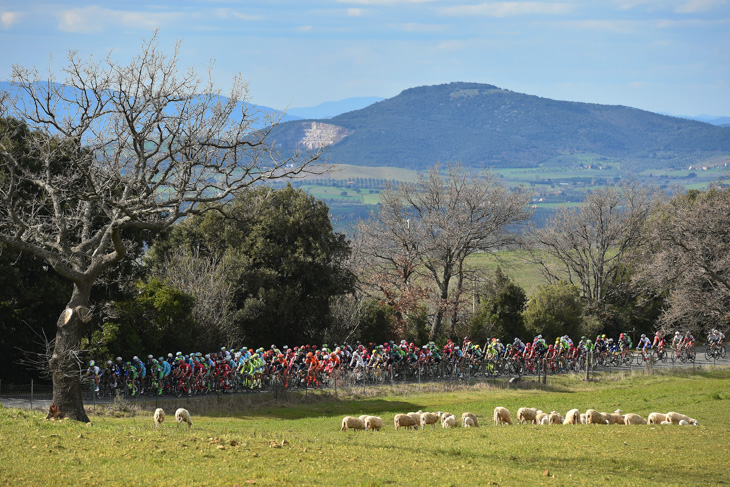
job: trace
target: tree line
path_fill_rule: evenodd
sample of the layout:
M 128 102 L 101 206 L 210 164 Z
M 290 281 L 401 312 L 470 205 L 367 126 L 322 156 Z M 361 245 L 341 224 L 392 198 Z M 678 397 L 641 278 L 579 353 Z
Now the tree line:
M 581 208 L 560 209 L 542 228 L 528 226 L 530 192 L 504 187 L 493 173 L 474 174 L 457 165 L 433 168 L 410 183 L 383 183 L 381 203 L 369 219 L 360 221 L 350 239 L 332 228 L 327 205 L 289 184 L 276 190 L 268 184 L 316 171 L 320 153 L 296 154 L 296 160 L 280 158 L 268 140 L 276 120 L 256 129 L 247 110 L 245 85 L 238 78 L 227 98 L 220 97 L 211 80 L 178 68 L 177 52 L 165 56 L 154 37 L 127 66 L 109 59 L 84 61 L 71 52 L 65 72 L 65 86 L 42 80 L 37 70 L 14 66 L 12 80 L 19 93 L 0 93 L 0 311 L 0 350 L 9 366 L 0 371 L 4 378 L 17 379 L 28 367 L 16 364 L 23 351 L 37 351 L 54 383 L 54 401 L 71 419 L 86 420 L 76 373 L 83 358 L 230 346 L 405 339 L 422 341 L 471 336 L 475 341 L 537 332 L 547 336 L 680 326 L 697 331 L 726 325 L 730 317 L 729 244 L 730 191 L 718 188 L 668 197 L 649 188 L 628 184 L 592 191 Z M 473 264 L 474 256 L 523 247 L 544 273 L 545 283 L 530 297 L 500 269 L 492 276 Z

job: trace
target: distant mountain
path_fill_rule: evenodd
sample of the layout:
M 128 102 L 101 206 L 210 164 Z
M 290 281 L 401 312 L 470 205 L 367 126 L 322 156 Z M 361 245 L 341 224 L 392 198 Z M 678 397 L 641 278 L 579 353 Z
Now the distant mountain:
M 330 101 L 322 103 L 316 106 L 308 107 L 291 108 L 286 111 L 287 115 L 298 117 L 304 119 L 328 119 L 347 112 L 361 109 L 380 101 L 384 100 L 384 98 L 378 97 L 355 97 L 337 101 Z
M 514 92 L 491 85 L 461 82 L 408 89 L 394 97 L 326 120 L 289 122 L 280 125 L 272 135 L 282 151 L 330 144 L 328 155 L 329 162 L 373 166 L 392 166 L 413 169 L 427 168 L 438 162 L 458 162 L 471 167 L 534 167 L 538 165 L 569 165 L 589 161 L 614 161 L 638 168 L 659 167 L 686 167 L 688 162 L 727 159 L 730 154 L 730 129 L 627 107 L 560 101 Z
M 730 126 L 730 117 L 726 116 L 719 117 L 701 114 L 694 117 L 686 116 L 680 116 L 683 118 L 699 121 L 725 127 Z
M 268 107 L 261 105 L 254 105 L 249 103 L 245 103 L 250 113 L 253 114 L 257 120 L 257 124 L 254 124 L 253 128 L 260 128 L 264 126 L 264 117 L 270 117 L 277 120 L 280 115 L 281 117 L 282 112 L 273 108 Z M 0 82 L 0 93 L 5 92 L 9 92 L 12 94 L 16 94 L 20 92 L 9 82 Z M 64 96 L 70 98 L 74 95 L 72 87 L 65 86 L 63 90 Z M 299 120 L 302 118 L 288 114 L 285 114 L 281 120 L 285 122 L 288 121 Z M 29 104 L 30 98 L 24 93 L 20 93 L 23 101 Z M 239 102 L 236 112 L 240 113 L 241 102 Z

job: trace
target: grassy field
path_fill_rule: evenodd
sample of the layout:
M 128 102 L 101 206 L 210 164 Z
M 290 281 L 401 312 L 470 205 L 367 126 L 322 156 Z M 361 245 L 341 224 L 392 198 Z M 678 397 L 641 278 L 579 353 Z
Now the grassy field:
M 168 420 L 156 431 L 148 411 L 132 417 L 92 416 L 92 426 L 65 421 L 46 422 L 42 413 L 0 409 L 0 485 L 385 485 L 716 485 L 726 481 L 725 466 L 730 430 L 730 370 L 713 370 L 694 374 L 641 376 L 607 376 L 587 384 L 574 377 L 551 378 L 547 390 L 507 389 L 482 386 L 447 392 L 442 391 L 363 398 L 315 398 L 312 402 L 282 405 L 266 402 L 239 412 L 202 415 L 190 404 L 195 426 L 190 430 L 174 427 L 172 404 L 167 408 Z M 652 411 L 680 411 L 699 420 L 700 427 L 658 426 L 531 426 L 495 427 L 488 419 L 497 405 L 507 407 L 515 414 L 518 407 L 531 406 L 564 413 L 571 408 L 612 411 L 618 408 L 646 416 Z M 419 410 L 447 410 L 459 416 L 465 410 L 479 415 L 481 428 L 446 430 L 440 428 L 414 432 L 393 430 L 392 419 L 395 413 Z M 382 432 L 338 432 L 341 416 L 367 414 L 380 415 L 386 424 Z

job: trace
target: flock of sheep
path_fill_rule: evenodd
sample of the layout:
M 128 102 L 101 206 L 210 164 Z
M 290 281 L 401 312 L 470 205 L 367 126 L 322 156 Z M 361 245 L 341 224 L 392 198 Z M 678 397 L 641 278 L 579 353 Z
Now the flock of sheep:
M 178 428 L 182 423 L 186 423 L 189 429 L 192 425 L 191 417 L 189 411 L 183 408 L 178 408 L 175 413 L 175 418 L 177 422 Z M 157 408 L 154 413 L 153 419 L 156 429 L 165 419 L 165 411 L 161 408 Z
M 537 409 L 523 407 L 518 410 L 517 417 L 519 424 L 528 423 L 540 425 L 561 424 L 623 424 L 627 425 L 656 424 L 699 425 L 697 420 L 676 412 L 670 412 L 666 414 L 654 412 L 648 416 L 648 420 L 637 414 L 632 413 L 624 414 L 620 409 L 612 413 L 599 412 L 593 409 L 589 409 L 584 413 L 580 413 L 578 409 L 572 409 L 564 416 L 555 411 L 547 413 Z M 426 412 L 420 411 L 403 414 L 396 414 L 394 418 L 394 425 L 396 430 L 401 428 L 410 429 L 424 428 L 428 425 L 434 427 L 439 422 L 443 428 L 454 428 L 459 424 L 463 427 L 479 427 L 477 416 L 469 412 L 464 412 L 459 423 L 453 414 L 446 412 Z M 380 417 L 363 415 L 359 417 L 349 416 L 343 418 L 340 431 L 355 430 L 364 430 L 379 431 L 382 427 L 383 421 Z M 509 410 L 503 407 L 495 407 L 493 418 L 495 425 L 512 425 L 513 423 Z

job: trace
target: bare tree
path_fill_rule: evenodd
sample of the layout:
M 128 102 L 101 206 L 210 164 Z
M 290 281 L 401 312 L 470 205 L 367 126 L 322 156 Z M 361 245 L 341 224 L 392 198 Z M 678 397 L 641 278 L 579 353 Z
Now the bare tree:
M 656 195 L 651 188 L 632 183 L 595 190 L 587 195 L 584 205 L 578 208 L 561 207 L 543 228 L 531 228 L 528 245 L 532 260 L 541 266 L 541 270 L 548 281 L 554 283 L 565 280 L 579 288 L 584 299 L 591 303 L 600 305 L 611 291 L 611 283 L 625 264 L 638 255 L 638 251 L 646 242 L 643 226 L 655 205 Z
M 156 36 L 144 43 L 140 54 L 125 66 L 107 57 L 104 61 L 81 60 L 74 51 L 69 54 L 63 84 L 56 84 L 52 74 L 44 81 L 37 70 L 14 65 L 12 79 L 17 97 L 2 96 L 0 118 L 14 117 L 28 124 L 0 123 L 0 241 L 42 258 L 74 285 L 72 296 L 58 322 L 54 352 L 50 360 L 54 401 L 68 418 L 89 421 L 83 409 L 79 383 L 67 373 L 75 366 L 68 354 L 80 346 L 80 315 L 72 310 L 89 305 L 91 288 L 104 271 L 125 258 L 130 243 L 127 239 L 131 230 L 161 230 L 187 215 L 212 210 L 216 203 L 260 181 L 295 176 L 306 171 L 317 154 L 300 163 L 277 158 L 266 138 L 278 120 L 267 120 L 261 129 L 254 129 L 251 110 L 246 103 L 247 87 L 238 76 L 227 98 L 221 97 L 209 74 L 204 81 L 192 70 L 180 71 L 177 45 L 171 57 L 160 51 Z M 23 150 L 18 151 L 18 140 L 22 138 Z
M 394 268 L 394 264 L 402 262 L 400 273 L 405 276 L 419 270 L 433 287 L 434 316 L 430 332 L 432 337 L 442 333 L 442 323 L 445 317 L 451 318 L 450 334 L 454 335 L 467 274 L 466 259 L 476 252 L 492 252 L 515 241 L 508 228 L 525 220 L 528 216 L 526 209 L 529 195 L 520 191 L 510 191 L 499 183 L 498 178 L 491 173 L 471 174 L 459 166 L 449 166 L 444 176 L 437 165 L 414 182 L 386 188 L 382 194 L 382 202 L 376 215 L 371 233 L 380 244 L 381 253 L 373 255 L 384 268 Z
M 328 343 L 337 343 L 341 344 L 348 341 L 353 334 L 355 334 L 360 324 L 363 313 L 364 303 L 363 296 L 355 294 L 342 295 L 332 296 L 329 302 L 333 325 L 328 331 Z
M 652 245 L 647 251 L 642 271 L 637 278 L 638 283 L 648 283 L 661 291 L 668 292 L 667 305 L 659 321 L 665 328 L 683 326 L 697 333 L 706 332 L 713 326 L 725 330 L 730 322 L 730 189 L 712 188 L 704 193 L 695 191 L 677 195 L 657 210 L 650 222 L 650 237 Z
M 165 258 L 164 263 L 154 269 L 154 273 L 158 275 L 175 288 L 185 292 L 195 298 L 195 304 L 192 312 L 194 320 L 200 325 L 204 325 L 211 331 L 210 335 L 215 340 L 221 340 L 228 345 L 239 342 L 244 338 L 234 323 L 235 312 L 233 301 L 234 289 L 233 284 L 226 279 L 228 270 L 225 260 L 217 259 L 211 256 L 201 256 L 197 250 L 185 250 Z

